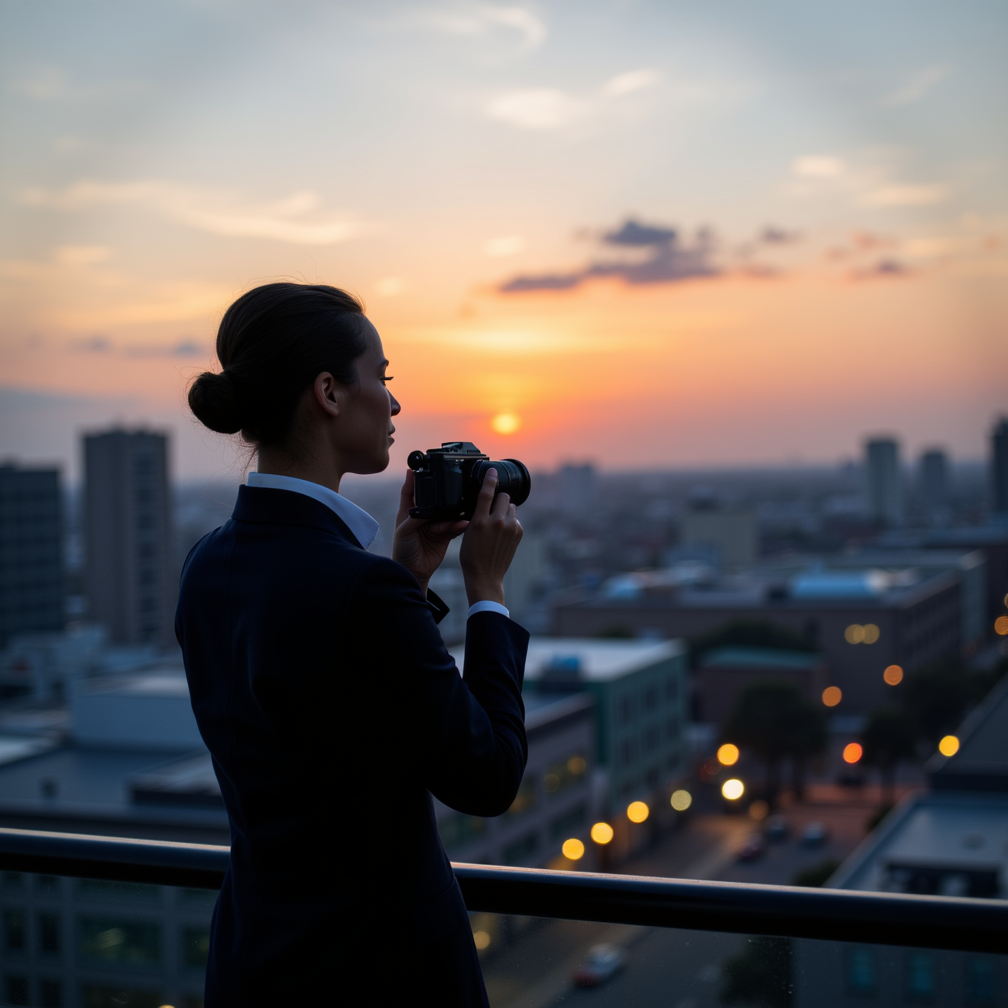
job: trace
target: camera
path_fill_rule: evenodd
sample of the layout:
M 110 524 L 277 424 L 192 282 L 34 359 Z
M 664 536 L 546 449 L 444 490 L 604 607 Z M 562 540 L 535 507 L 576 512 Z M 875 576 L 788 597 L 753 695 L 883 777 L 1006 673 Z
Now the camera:
M 415 474 L 415 506 L 409 512 L 413 517 L 446 521 L 471 518 L 474 512 L 479 491 L 488 470 L 493 467 L 498 473 L 497 493 L 507 493 L 512 504 L 520 505 L 528 499 L 531 487 L 530 475 L 526 465 L 515 459 L 493 461 L 470 442 L 444 442 L 440 448 L 430 449 L 425 453 L 418 450 L 410 453 L 406 461 Z

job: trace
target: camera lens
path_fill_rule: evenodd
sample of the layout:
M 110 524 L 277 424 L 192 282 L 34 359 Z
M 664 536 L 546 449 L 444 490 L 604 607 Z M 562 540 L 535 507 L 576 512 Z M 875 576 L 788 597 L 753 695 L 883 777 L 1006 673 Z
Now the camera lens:
M 472 477 L 477 489 L 481 486 L 488 470 L 493 467 L 498 472 L 498 482 L 496 493 L 508 493 L 511 504 L 520 505 L 527 501 L 531 488 L 531 479 L 527 467 L 517 459 L 506 459 L 498 461 L 481 461 L 473 468 Z

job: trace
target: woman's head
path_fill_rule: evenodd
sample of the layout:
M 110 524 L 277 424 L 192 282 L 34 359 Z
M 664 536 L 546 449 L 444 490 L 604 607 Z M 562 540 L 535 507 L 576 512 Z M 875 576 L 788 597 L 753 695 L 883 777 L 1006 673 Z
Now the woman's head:
M 227 434 L 238 433 L 258 450 L 275 449 L 295 457 L 304 453 L 309 418 L 336 418 L 351 455 L 362 452 L 362 425 L 376 427 L 372 440 L 377 441 L 382 408 L 391 417 L 399 407 L 384 390 L 384 356 L 377 332 L 364 315 L 361 303 L 351 294 L 327 285 L 272 283 L 249 290 L 228 308 L 217 331 L 216 352 L 222 366 L 221 373 L 203 372 L 191 385 L 187 399 L 194 414 L 208 429 Z M 386 465 L 390 422 L 382 432 Z M 361 459 L 358 463 L 375 472 L 376 460 Z M 351 464 L 346 471 L 360 471 Z

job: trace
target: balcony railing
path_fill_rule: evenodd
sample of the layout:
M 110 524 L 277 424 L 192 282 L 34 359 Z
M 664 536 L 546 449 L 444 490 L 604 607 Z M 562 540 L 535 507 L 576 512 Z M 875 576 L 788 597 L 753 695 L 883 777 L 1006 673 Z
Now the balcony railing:
M 1008 953 L 1008 901 L 800 888 L 752 884 L 694 881 L 456 864 L 454 868 L 470 912 L 656 927 L 983 953 Z M 219 890 L 228 861 L 228 847 L 8 829 L 0 829 L 0 867 L 2 871 L 208 890 Z

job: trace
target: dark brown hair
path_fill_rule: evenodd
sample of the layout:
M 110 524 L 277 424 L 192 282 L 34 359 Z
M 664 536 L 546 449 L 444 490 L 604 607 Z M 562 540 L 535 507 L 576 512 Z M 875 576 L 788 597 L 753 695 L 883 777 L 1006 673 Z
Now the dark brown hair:
M 357 379 L 355 362 L 366 350 L 363 306 L 355 296 L 335 287 L 284 282 L 263 285 L 246 292 L 228 308 L 219 326 L 215 350 L 223 369 L 220 373 L 203 372 L 192 382 L 187 399 L 194 415 L 209 429 L 226 434 L 241 432 L 243 439 L 257 447 L 288 444 L 298 401 L 320 372 L 329 372 L 343 384 L 354 384 Z

